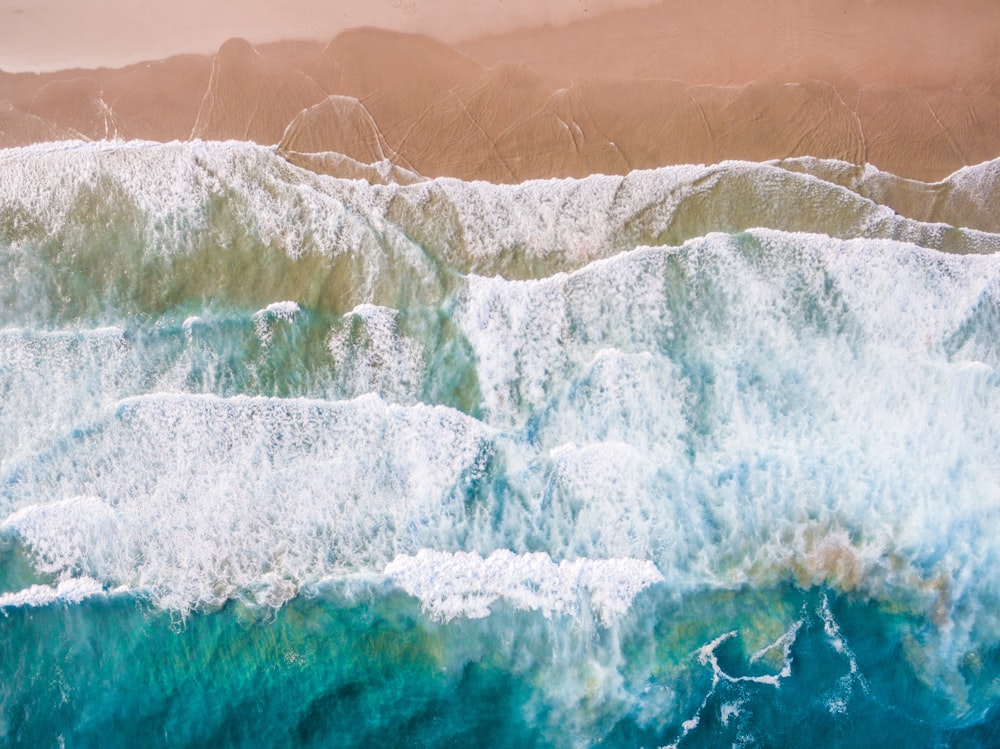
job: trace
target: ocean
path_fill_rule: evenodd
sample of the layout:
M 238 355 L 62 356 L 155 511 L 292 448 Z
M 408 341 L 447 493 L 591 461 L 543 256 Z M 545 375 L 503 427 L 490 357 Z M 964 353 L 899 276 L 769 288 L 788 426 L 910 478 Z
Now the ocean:
M 0 151 L 0 745 L 40 747 L 834 747 L 1000 746 L 1000 243 L 987 210 L 1000 188 L 1000 164 L 972 166 L 936 187 L 818 159 L 691 166 L 506 185 L 439 179 L 404 185 L 340 179 L 292 166 L 275 149 L 239 142 L 46 144 Z

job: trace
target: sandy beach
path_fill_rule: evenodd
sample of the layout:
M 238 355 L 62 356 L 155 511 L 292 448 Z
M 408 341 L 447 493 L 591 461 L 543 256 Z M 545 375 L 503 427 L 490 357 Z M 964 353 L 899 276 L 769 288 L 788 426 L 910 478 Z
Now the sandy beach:
M 813 157 L 868 164 L 907 178 L 934 182 L 961 168 L 1000 156 L 1000 6 L 983 0 L 965 0 L 957 5 L 850 0 L 827 3 L 766 2 L 686 4 L 670 0 L 643 7 L 604 4 L 575 9 L 553 5 L 541 16 L 513 6 L 503 14 L 446 15 L 442 7 L 374 18 L 389 28 L 353 27 L 327 39 L 273 41 L 244 22 L 227 24 L 223 5 L 215 8 L 217 34 L 243 29 L 251 39 L 229 38 L 212 54 L 181 54 L 122 66 L 37 73 L 0 73 L 0 147 L 62 139 L 238 139 L 276 146 L 299 164 L 333 163 L 306 155 L 335 151 L 365 165 L 385 159 L 415 175 L 511 182 L 534 178 L 614 174 L 669 164 Z M 204 38 L 172 31 L 176 53 L 206 46 Z M 119 58 L 136 54 L 123 42 Z M 354 16 L 325 21 L 349 24 Z

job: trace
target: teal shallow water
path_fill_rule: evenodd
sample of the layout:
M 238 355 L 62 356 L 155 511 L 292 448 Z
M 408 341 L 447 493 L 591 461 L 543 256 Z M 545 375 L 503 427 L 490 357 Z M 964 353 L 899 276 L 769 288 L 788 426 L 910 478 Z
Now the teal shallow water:
M 502 609 L 486 620 L 464 620 L 445 625 L 428 622 L 410 598 L 370 591 L 296 599 L 265 619 L 232 604 L 210 614 L 196 614 L 182 627 L 128 599 L 12 611 L 2 621 L 3 680 L 8 686 L 5 702 L 5 744 L 30 746 L 431 746 L 550 747 L 578 743 L 617 747 L 680 745 L 873 746 L 887 742 L 923 747 L 991 745 L 997 721 L 991 710 L 973 720 L 950 717 L 947 702 L 914 668 L 905 651 L 928 634 L 928 624 L 878 605 L 835 596 L 831 591 L 787 589 L 696 596 L 682 601 L 646 600 L 616 636 L 597 631 L 566 633 L 566 623 Z M 784 613 L 799 624 L 793 643 L 750 664 L 750 642 Z M 746 633 L 715 648 L 718 672 L 698 653 L 703 640 L 731 627 Z M 995 670 L 999 653 L 995 649 L 968 660 L 967 671 Z M 791 667 L 779 685 L 743 680 L 779 673 L 786 661 Z M 605 684 L 607 671 L 615 671 L 617 684 Z M 977 710 L 992 701 L 979 694 Z
M 299 170 L 252 144 L 53 145 L 0 153 L 0 742 L 10 746 L 872 746 L 982 746 L 1000 742 L 997 715 L 1000 633 L 1000 401 L 1000 236 L 904 219 L 845 188 L 771 165 L 733 164 L 507 186 L 445 180 L 403 187 L 334 180 Z

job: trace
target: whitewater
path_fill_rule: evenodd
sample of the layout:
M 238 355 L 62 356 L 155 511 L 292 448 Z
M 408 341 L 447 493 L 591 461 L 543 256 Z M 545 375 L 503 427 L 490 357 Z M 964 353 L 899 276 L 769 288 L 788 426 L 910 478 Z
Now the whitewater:
M 1000 165 L 991 161 L 930 185 L 831 161 L 737 162 L 505 185 L 447 179 L 370 182 L 323 175 L 289 164 L 276 149 L 235 142 L 77 143 L 0 150 L 0 746 L 871 746 L 981 746 L 998 732 L 1000 713 L 1000 240 L 995 215 Z

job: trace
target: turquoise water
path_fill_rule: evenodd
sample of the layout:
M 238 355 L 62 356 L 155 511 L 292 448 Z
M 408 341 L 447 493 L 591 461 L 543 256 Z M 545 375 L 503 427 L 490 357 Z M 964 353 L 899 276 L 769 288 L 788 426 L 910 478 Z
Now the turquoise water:
M 427 621 L 414 601 L 380 590 L 297 599 L 263 619 L 235 604 L 191 619 L 182 629 L 170 626 L 169 617 L 129 600 L 91 600 L 78 605 L 13 610 L 3 624 L 3 678 L 19 685 L 5 711 L 6 742 L 27 745 L 126 746 L 372 746 L 553 746 L 595 743 L 618 747 L 666 745 L 683 735 L 681 745 L 870 746 L 882 741 L 918 746 L 979 745 L 990 718 L 966 729 L 967 721 L 947 719 L 946 700 L 917 674 L 905 654 L 909 638 L 926 636 L 927 624 L 870 603 L 840 598 L 830 591 L 783 588 L 646 601 L 620 633 L 569 633 L 541 616 L 500 609 L 487 620 L 461 620 L 445 625 Z M 713 667 L 684 652 L 721 628 L 740 627 L 752 632 L 754 618 L 774 618 L 785 611 L 802 622 L 787 655 L 793 666 L 780 685 L 713 679 Z M 748 664 L 747 642 L 736 637 L 715 650 L 720 668 L 730 679 L 780 672 L 780 651 L 765 663 Z M 825 611 L 851 649 L 840 653 L 825 629 Z M 602 682 L 611 663 L 617 672 L 615 688 Z M 996 668 L 996 651 L 977 666 Z M 696 718 L 699 724 L 687 730 L 683 722 Z
M 52 145 L 0 152 L 0 744 L 12 746 L 870 746 L 982 746 L 998 743 L 1000 452 L 1000 236 L 910 220 L 830 182 L 768 164 L 734 163 L 509 186 L 441 180 L 408 186 L 374 186 L 310 174 L 249 143 Z

